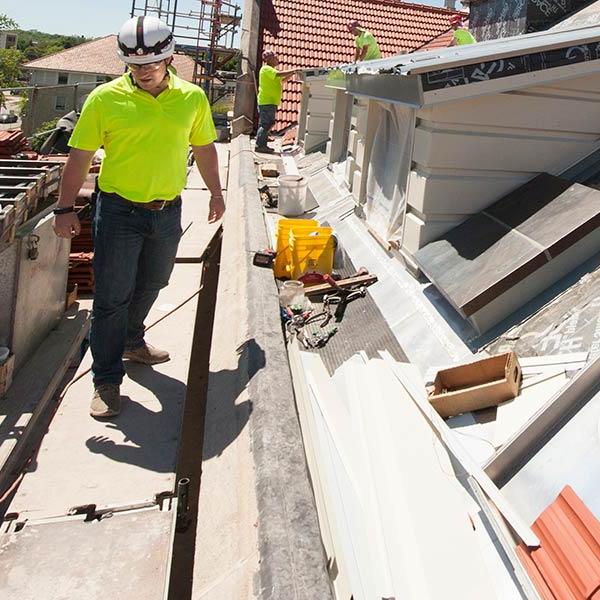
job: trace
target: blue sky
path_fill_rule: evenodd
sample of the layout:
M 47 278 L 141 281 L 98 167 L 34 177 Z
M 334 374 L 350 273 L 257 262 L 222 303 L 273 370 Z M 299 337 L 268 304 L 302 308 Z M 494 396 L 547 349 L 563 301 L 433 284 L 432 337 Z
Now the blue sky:
M 101 36 L 116 32 L 122 22 L 128 18 L 131 7 L 131 0 L 0 0 L 0 12 L 5 14 L 12 18 L 24 29 L 36 29 L 49 33 L 92 36 Z M 443 6 L 443 0 L 421 0 L 417 3 L 435 6 Z

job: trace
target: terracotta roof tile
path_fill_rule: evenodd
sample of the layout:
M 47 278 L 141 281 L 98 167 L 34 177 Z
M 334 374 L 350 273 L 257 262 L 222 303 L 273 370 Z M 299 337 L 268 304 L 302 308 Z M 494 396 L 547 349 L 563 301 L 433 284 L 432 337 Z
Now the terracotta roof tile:
M 426 50 L 433 50 L 442 48 L 446 48 L 450 46 L 453 40 L 453 31 L 450 27 L 449 29 L 440 35 L 431 40 L 418 49 L 419 51 Z M 465 21 L 465 26 L 469 27 L 468 26 L 468 21 Z
M 354 39 L 346 30 L 347 22 L 357 18 L 378 40 L 383 56 L 391 56 L 416 49 L 448 29 L 450 16 L 458 11 L 390 0 L 282 0 L 263 0 L 261 11 L 261 34 L 259 42 L 259 55 L 266 47 L 277 52 L 283 68 L 328 66 L 350 62 L 354 56 Z M 297 121 L 300 99 L 288 82 L 284 88 L 283 101 L 279 111 L 275 132 Z
M 110 35 L 28 62 L 23 67 L 27 69 L 37 69 L 68 72 L 86 73 L 111 76 L 120 76 L 124 71 L 124 64 L 118 57 L 116 52 L 117 44 L 117 35 Z M 193 79 L 194 62 L 192 58 L 184 55 L 175 55 L 173 63 L 180 77 L 189 81 Z
M 531 529 L 540 537 L 541 546 L 531 551 L 522 545 L 517 550 L 519 556 L 544 600 L 597 600 L 600 596 L 600 523 L 575 493 L 570 486 L 566 486 L 556 500 L 538 517 Z

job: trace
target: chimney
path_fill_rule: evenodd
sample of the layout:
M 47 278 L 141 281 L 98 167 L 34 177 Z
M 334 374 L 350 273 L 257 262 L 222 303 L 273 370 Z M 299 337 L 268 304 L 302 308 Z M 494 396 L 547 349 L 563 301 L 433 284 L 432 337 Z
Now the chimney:
M 444 6 L 449 9 L 456 10 L 456 0 L 445 0 Z

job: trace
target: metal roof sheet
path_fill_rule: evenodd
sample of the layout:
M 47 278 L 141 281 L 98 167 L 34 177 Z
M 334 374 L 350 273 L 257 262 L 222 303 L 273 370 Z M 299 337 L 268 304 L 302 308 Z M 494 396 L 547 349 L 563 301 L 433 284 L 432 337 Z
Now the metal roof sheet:
M 546 51 L 559 48 L 572 48 L 575 53 L 583 44 L 596 43 L 596 53 L 589 59 L 600 59 L 600 26 L 582 29 L 563 31 L 549 31 L 493 40 L 469 45 L 451 47 L 434 51 L 424 51 L 401 55 L 378 60 L 345 65 L 340 68 L 346 73 L 370 74 L 379 73 L 395 73 L 405 75 L 425 73 L 430 71 L 487 61 Z

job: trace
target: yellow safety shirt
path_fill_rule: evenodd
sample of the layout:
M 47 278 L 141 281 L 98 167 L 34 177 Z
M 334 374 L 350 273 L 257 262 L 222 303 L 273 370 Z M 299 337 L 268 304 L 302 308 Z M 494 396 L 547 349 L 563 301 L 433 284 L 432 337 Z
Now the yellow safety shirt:
M 282 95 L 282 83 L 281 78 L 277 75 L 277 71 L 274 67 L 267 65 L 263 65 L 260 70 L 259 75 L 258 105 L 274 105 L 278 106 L 280 104 Z

